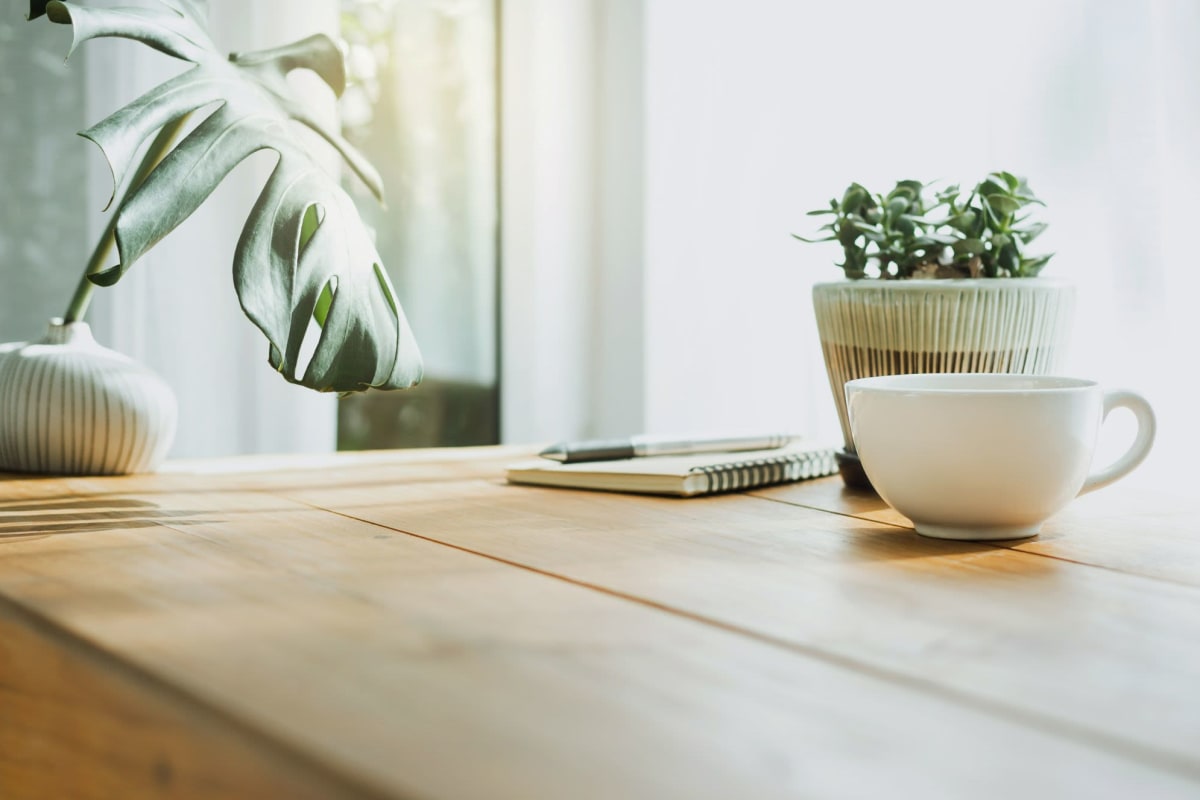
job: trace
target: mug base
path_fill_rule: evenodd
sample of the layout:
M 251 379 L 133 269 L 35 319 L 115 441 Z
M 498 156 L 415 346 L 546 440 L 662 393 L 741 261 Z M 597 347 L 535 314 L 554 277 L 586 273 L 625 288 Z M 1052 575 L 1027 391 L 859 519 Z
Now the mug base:
M 1042 523 L 1032 525 L 968 527 L 914 522 L 916 533 L 932 538 L 966 541 L 988 541 L 1022 539 L 1037 536 Z

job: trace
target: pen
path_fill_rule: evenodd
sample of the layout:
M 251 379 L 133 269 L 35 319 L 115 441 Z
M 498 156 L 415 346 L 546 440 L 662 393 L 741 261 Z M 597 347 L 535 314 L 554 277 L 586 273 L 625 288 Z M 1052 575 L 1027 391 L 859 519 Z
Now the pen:
M 789 443 L 795 437 L 785 434 L 766 434 L 766 435 L 682 438 L 641 435 L 623 439 L 570 442 L 556 444 L 540 452 L 541 457 L 565 463 L 624 459 L 643 456 L 776 449 Z

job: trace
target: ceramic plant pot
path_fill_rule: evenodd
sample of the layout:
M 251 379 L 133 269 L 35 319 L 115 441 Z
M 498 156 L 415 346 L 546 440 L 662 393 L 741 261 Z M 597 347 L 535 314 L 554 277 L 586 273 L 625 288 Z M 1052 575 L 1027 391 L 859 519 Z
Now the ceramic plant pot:
M 843 477 L 849 485 L 870 486 L 855 465 L 854 447 L 847 414 L 844 387 L 848 380 L 884 375 L 929 372 L 985 372 L 1031 374 L 1057 373 L 1064 360 L 1073 320 L 1075 286 L 1048 278 L 1017 279 L 865 280 L 815 284 L 813 291 L 814 309 L 831 388 L 839 416 L 846 450 L 841 460 Z
M 51 474 L 106 475 L 152 471 L 159 465 L 174 439 L 178 410 L 173 392 L 161 378 L 132 359 L 96 343 L 87 323 L 52 320 L 45 338 L 37 342 L 0 345 L 0 470 Z

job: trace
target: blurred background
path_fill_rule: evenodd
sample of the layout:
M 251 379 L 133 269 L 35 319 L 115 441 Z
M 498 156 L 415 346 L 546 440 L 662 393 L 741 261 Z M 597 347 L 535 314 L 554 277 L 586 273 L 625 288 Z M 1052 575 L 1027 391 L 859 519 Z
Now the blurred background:
M 1184 345 L 1200 338 L 1200 282 L 1187 239 L 1191 188 L 1200 182 L 1200 4 L 1192 0 L 1011 0 L 1003 5 L 920 0 L 907 3 L 680 0 L 217 0 L 211 4 L 213 37 L 229 50 L 265 47 L 322 30 L 346 40 L 352 85 L 340 102 L 318 96 L 380 169 L 389 191 L 387 208 L 361 202 L 426 359 L 426 380 L 414 390 L 337 399 L 287 385 L 266 366 L 266 343 L 238 309 L 228 268 L 238 233 L 272 159 L 263 153 L 240 168 L 201 211 L 95 302 L 91 320 L 101 341 L 150 364 L 176 388 L 182 407 L 175 456 L 544 441 L 570 437 L 754 427 L 792 429 L 837 442 L 837 425 L 810 309 L 811 283 L 840 278 L 836 250 L 791 239 L 814 228 L 804 211 L 823 205 L 853 180 L 884 191 L 901 178 L 969 183 L 998 168 L 1024 175 L 1047 204 L 1042 248 L 1057 253 L 1043 274 L 1074 281 L 1080 294 L 1068 372 L 1143 391 L 1160 412 L 1157 450 L 1131 481 L 1181 487 L 1199 438 L 1193 406 L 1199 386 Z M 1 0 L 0 5 L 0 186 L 0 342 L 38 337 L 48 317 L 61 314 L 88 251 L 103 225 L 110 178 L 98 151 L 73 135 L 181 67 L 129 42 L 91 42 L 64 64 L 69 33 L 62 27 L 24 21 L 27 2 Z M 1116 453 L 1132 434 L 1129 420 L 1114 419 L 1099 458 Z

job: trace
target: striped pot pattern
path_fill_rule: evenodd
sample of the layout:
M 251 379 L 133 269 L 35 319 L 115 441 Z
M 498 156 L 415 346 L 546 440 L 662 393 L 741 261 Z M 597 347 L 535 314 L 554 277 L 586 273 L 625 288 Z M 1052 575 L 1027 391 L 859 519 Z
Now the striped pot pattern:
M 1069 340 L 1074 308 L 1074 285 L 1046 278 L 876 281 L 868 280 L 816 284 L 813 289 L 813 301 L 825 362 L 847 449 L 853 450 L 843 387 L 848 380 L 881 375 L 927 372 L 1007 372 L 1025 374 L 1052 374 L 1061 369 Z
M 174 439 L 177 417 L 177 402 L 169 386 L 150 370 L 131 359 L 96 343 L 86 322 L 65 323 L 52 319 L 47 336 L 39 342 L 0 345 L 0 469 L 7 471 L 83 475 L 109 475 L 153 471 L 161 462 Z

